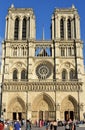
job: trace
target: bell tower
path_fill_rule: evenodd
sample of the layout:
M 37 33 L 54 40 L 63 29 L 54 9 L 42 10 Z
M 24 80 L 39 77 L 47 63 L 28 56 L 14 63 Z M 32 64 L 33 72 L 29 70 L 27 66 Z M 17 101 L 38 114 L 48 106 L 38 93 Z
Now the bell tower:
M 13 4 L 12 4 L 8 11 L 8 15 L 6 17 L 6 23 L 5 38 L 7 40 L 22 40 L 31 39 L 35 39 L 36 35 L 35 24 L 35 16 L 33 10 L 34 9 L 28 8 L 23 9 L 25 8 L 15 8 Z
M 59 40 L 69 40 L 74 39 L 74 38 L 79 40 L 80 38 L 80 18 L 78 14 L 77 10 L 73 4 L 72 7 L 68 9 L 69 8 L 63 9 L 55 9 L 53 14 L 52 17 L 52 31 L 51 29 L 52 36 L 53 41 L 54 39 Z
M 52 14 L 51 34 L 51 38 L 54 42 L 54 52 L 55 66 L 56 74 L 57 75 L 54 77 L 59 78 L 58 74 L 61 73 L 57 70 L 60 70 L 59 65 L 63 66 L 62 69 L 62 73 L 60 77 L 63 77 L 64 76 L 64 78 L 69 79 L 71 76 L 69 78 L 69 73 L 68 75 L 66 78 L 63 73 L 64 68 L 65 70 L 66 71 L 65 65 L 69 64 L 68 66 L 70 67 L 72 63 L 73 68 L 69 68 L 69 69 L 73 69 L 75 74 L 73 74 L 75 79 L 82 77 L 80 75 L 84 73 L 83 56 L 83 52 L 82 48 L 83 46 L 83 42 L 81 41 L 80 34 L 80 18 L 77 10 L 73 4 L 71 8 L 61 8 L 55 9 L 53 15 Z M 82 69 L 79 67 L 82 66 Z

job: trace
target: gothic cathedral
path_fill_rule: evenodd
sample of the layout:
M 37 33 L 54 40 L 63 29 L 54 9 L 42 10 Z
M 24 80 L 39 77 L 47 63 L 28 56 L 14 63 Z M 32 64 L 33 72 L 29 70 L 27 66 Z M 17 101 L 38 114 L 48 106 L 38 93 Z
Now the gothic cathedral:
M 74 5 L 70 8 L 61 8 L 55 9 L 52 15 L 51 22 L 51 40 L 45 40 L 44 37 L 40 40 L 36 40 L 36 20 L 34 12 L 32 8 L 16 8 L 12 5 L 9 9 L 6 19 L 5 39 L 2 44 L 2 63 L 1 67 L 2 87 L 2 110 L 3 114 L 2 116 L 6 119 L 16 120 L 17 119 L 21 120 L 22 119 L 31 119 L 33 122 L 40 119 L 45 120 L 68 120 L 69 118 L 73 120 L 76 119 L 84 119 L 85 115 L 85 80 L 84 82 L 85 75 L 84 70 L 83 47 L 83 43 L 80 37 L 80 18 L 77 10 Z

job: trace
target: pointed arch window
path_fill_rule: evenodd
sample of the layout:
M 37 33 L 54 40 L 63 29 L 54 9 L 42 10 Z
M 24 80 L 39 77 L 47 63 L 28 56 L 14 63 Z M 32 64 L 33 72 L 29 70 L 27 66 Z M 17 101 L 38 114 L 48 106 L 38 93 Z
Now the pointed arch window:
M 71 20 L 69 18 L 67 21 L 67 29 L 68 35 L 68 39 L 71 39 Z
M 22 30 L 22 40 L 25 40 L 26 38 L 26 31 L 27 23 L 26 18 L 23 19 Z
M 19 32 L 19 18 L 16 18 L 15 20 L 14 33 L 14 40 L 18 40 Z
M 13 72 L 13 80 L 17 80 L 18 78 L 18 72 L 19 71 L 15 70 Z
M 61 56 L 65 56 L 65 48 L 63 47 L 61 47 Z
M 26 70 L 22 70 L 21 73 L 21 80 L 23 80 L 27 79 L 27 71 Z
M 64 19 L 61 19 L 60 22 L 60 38 L 63 39 L 64 39 Z
M 68 47 L 68 56 L 71 56 L 72 55 L 72 51 L 71 47 Z
M 70 80 L 76 79 L 75 78 L 75 72 L 76 71 L 72 70 L 70 72 Z
M 67 78 L 67 71 L 64 69 L 62 72 L 62 80 L 66 80 Z

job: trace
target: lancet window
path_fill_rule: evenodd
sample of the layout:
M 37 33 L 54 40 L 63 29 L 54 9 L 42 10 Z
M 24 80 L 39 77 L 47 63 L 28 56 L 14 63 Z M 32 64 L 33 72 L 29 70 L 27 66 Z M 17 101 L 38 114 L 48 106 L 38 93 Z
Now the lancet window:
M 71 56 L 72 55 L 72 51 L 71 47 L 68 47 L 68 56 Z
M 67 29 L 68 35 L 68 39 L 71 39 L 71 20 L 69 18 L 67 21 Z
M 75 78 L 75 72 L 76 71 L 72 70 L 70 72 L 70 80 L 76 79 Z
M 67 72 L 65 68 L 62 72 L 62 80 L 66 80 L 67 78 Z
M 64 21 L 63 17 L 60 21 L 60 38 L 63 39 L 64 39 Z
M 19 18 L 16 18 L 15 20 L 14 33 L 14 40 L 18 40 L 19 32 Z
M 61 47 L 60 48 L 61 56 L 63 57 L 66 56 L 64 57 L 74 56 L 74 47 L 72 46 L 64 46 L 66 47 L 63 46 Z
M 26 70 L 22 70 L 21 73 L 21 80 L 23 80 L 27 79 L 27 75 Z
M 65 48 L 63 47 L 61 47 L 61 56 L 65 56 Z
M 14 47 L 13 50 L 13 56 L 17 56 L 17 47 Z
M 26 40 L 26 33 L 27 23 L 26 18 L 23 19 L 22 30 L 22 40 Z
M 17 80 L 18 78 L 18 71 L 15 69 L 13 72 L 13 80 Z
M 10 57 L 11 56 L 17 57 L 16 56 L 18 57 L 21 56 L 25 56 L 23 57 L 27 56 L 27 46 L 12 46 L 11 49 Z

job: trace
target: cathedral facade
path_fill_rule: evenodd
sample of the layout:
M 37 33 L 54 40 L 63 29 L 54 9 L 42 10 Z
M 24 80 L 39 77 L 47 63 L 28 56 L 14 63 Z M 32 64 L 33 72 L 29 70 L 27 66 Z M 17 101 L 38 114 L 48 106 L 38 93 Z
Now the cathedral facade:
M 69 118 L 73 120 L 76 119 L 81 120 L 79 119 L 84 119 L 85 113 L 85 80 L 84 82 L 85 75 L 84 70 L 83 47 L 83 43 L 80 36 L 80 18 L 77 9 L 73 6 L 70 8 L 61 8 L 55 9 L 52 15 L 51 24 L 51 40 L 44 40 L 44 36 L 42 40 L 36 40 L 36 20 L 34 12 L 32 8 L 16 8 L 12 5 L 9 9 L 6 19 L 5 39 L 2 44 L 2 64 L 1 68 L 2 86 L 2 111 L 4 119 L 10 119 L 14 120 L 19 119 L 19 120 L 24 119 L 31 119 L 33 122 L 40 119 L 45 120 L 68 120 Z

